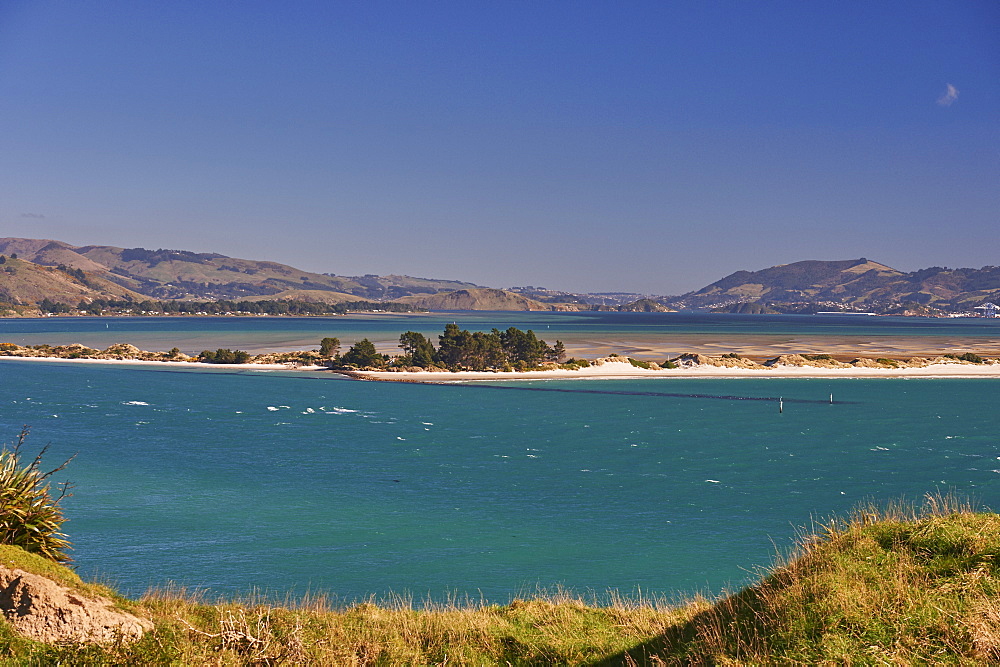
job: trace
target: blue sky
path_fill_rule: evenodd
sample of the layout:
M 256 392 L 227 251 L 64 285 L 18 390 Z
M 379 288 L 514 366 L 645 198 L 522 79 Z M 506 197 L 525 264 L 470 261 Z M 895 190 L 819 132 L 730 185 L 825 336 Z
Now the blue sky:
M 39 2 L 4 0 L 0 10 L 0 236 L 52 237 L 69 243 L 178 248 L 288 263 L 304 269 L 346 275 L 395 273 L 466 280 L 490 286 L 541 285 L 556 289 L 674 294 L 696 289 L 729 273 L 801 260 L 869 257 L 903 270 L 1000 264 L 1000 3 L 990 1 L 825 3 L 813 2 L 377 2 Z

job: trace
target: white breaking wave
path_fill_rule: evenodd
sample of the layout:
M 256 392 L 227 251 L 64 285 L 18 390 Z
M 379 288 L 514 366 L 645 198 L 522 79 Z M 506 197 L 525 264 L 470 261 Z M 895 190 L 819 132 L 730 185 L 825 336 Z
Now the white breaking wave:
M 149 403 L 141 401 L 127 401 L 129 402 L 124 402 L 121 404 L 125 405 L 146 406 L 150 405 L 149 404 Z

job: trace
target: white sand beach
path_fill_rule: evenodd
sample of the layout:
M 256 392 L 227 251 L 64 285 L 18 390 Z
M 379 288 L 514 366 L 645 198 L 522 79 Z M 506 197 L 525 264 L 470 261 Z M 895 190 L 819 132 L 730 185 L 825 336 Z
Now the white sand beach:
M 429 383 L 498 380 L 614 379 L 735 378 L 1000 378 L 1000 364 L 938 363 L 920 367 L 880 368 L 853 367 L 845 368 L 781 365 L 763 368 L 731 368 L 702 364 L 685 368 L 651 370 L 636 367 L 626 361 L 618 362 L 606 362 L 601 365 L 574 370 L 561 369 L 542 371 L 512 372 L 483 372 L 471 371 L 449 372 L 334 371 L 329 372 L 361 380 L 421 383 Z M 271 371 L 327 371 L 324 366 L 300 366 L 292 364 L 211 364 L 202 362 L 96 359 L 76 358 L 0 356 L 0 363 L 4 360 L 93 365 L 122 365 L 150 368 L 181 368 L 196 371 L 221 371 L 244 370 Z
M 487 380 L 616 379 L 721 378 L 1000 378 L 1000 364 L 982 364 L 944 363 L 918 367 L 890 368 L 827 368 L 811 366 L 777 366 L 765 368 L 728 368 L 704 364 L 685 368 L 653 370 L 638 368 L 627 362 L 611 363 L 574 370 L 562 370 L 515 372 L 413 372 L 356 371 L 350 374 L 361 379 L 385 381 L 432 383 Z
M 327 370 L 322 366 L 305 366 L 290 364 L 214 364 L 200 362 L 144 360 L 130 359 L 103 359 L 81 358 L 70 359 L 55 357 L 36 357 L 0 356 L 0 360 L 42 362 L 54 362 L 72 364 L 107 365 L 122 365 L 157 368 L 167 367 L 182 368 L 193 370 L 232 370 L 236 369 L 255 370 L 297 370 L 306 371 Z

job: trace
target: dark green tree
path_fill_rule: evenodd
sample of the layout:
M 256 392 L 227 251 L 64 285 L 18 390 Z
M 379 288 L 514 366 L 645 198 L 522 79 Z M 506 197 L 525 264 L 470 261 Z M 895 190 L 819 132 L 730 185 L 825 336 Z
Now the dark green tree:
M 399 343 L 399 347 L 404 350 L 408 358 L 409 365 L 421 367 L 425 368 L 433 365 L 436 351 L 431 341 L 419 332 L 408 331 L 400 335 Z
M 494 329 L 490 332 L 471 332 L 459 329 L 456 323 L 447 324 L 444 332 L 440 337 L 436 360 L 440 364 L 453 369 L 485 370 L 510 366 L 525 368 L 538 365 L 542 360 L 560 358 L 565 355 L 565 350 L 560 342 L 558 348 L 549 348 L 545 341 L 538 339 L 532 330 L 524 331 L 511 327 L 504 332 Z
M 224 364 L 240 364 L 249 362 L 251 356 L 247 352 L 240 350 L 233 350 L 226 348 L 220 348 L 215 351 L 205 350 L 199 354 L 199 359 L 207 363 Z
M 386 361 L 386 357 L 376 351 L 374 344 L 366 338 L 353 345 L 340 359 L 342 365 L 352 365 L 359 368 L 372 367 L 379 368 L 384 366 Z
M 461 359 L 462 355 L 461 344 L 462 346 L 462 332 L 455 322 L 446 325 L 444 332 L 439 337 L 439 343 L 437 355 L 437 360 L 447 367 L 452 368 L 456 367 Z
M 38 306 L 41 311 L 44 312 L 56 314 L 61 313 L 69 313 L 71 309 L 67 304 L 52 301 L 47 297 L 40 302 L 38 302 Z
M 320 347 L 320 354 L 324 357 L 331 357 L 336 356 L 339 352 L 341 344 L 339 338 L 333 337 L 325 337 L 321 340 Z
M 522 331 L 514 327 L 511 327 L 500 335 L 502 345 L 511 363 L 522 362 L 529 366 L 534 366 L 541 362 L 545 357 L 548 347 L 545 342 L 538 339 L 532 330 Z

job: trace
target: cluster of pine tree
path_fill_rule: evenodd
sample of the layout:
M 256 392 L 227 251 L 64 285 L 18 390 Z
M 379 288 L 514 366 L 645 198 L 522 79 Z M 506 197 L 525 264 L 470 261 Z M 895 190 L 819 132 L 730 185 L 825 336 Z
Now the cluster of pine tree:
M 223 364 L 244 364 L 250 362 L 251 356 L 248 352 L 241 350 L 233 350 L 226 348 L 220 348 L 214 351 L 208 350 L 202 351 L 199 355 L 199 360 L 206 363 Z M 171 356 L 175 356 L 175 348 L 171 352 Z
M 545 362 L 561 362 L 565 356 L 565 346 L 558 339 L 553 346 L 538 338 L 532 330 L 524 331 L 511 327 L 503 332 L 495 328 L 488 332 L 462 330 L 454 323 L 446 326 L 436 348 L 429 339 L 419 332 L 408 331 L 400 335 L 399 346 L 405 354 L 392 358 L 376 352 L 374 345 L 367 339 L 357 342 L 343 356 L 335 356 L 330 360 L 334 367 L 381 368 L 389 366 L 400 367 L 443 368 L 451 370 L 525 370 L 536 367 Z

